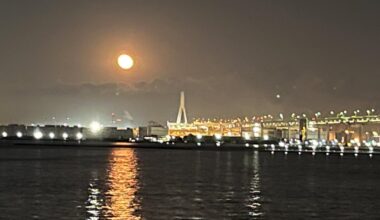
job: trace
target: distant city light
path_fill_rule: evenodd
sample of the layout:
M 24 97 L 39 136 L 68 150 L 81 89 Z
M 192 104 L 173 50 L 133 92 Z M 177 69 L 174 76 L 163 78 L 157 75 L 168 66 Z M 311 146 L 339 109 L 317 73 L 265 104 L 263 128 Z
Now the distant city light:
M 196 137 L 198 140 L 202 139 L 202 135 L 201 134 L 197 134 Z
M 20 138 L 23 136 L 22 132 L 18 131 L 16 134 L 17 137 Z
M 68 137 L 68 135 L 65 131 L 62 135 L 62 137 L 65 141 Z
M 8 136 L 7 132 L 3 131 L 2 133 L 2 137 L 7 137 Z
M 43 133 L 41 131 L 37 130 L 36 130 L 33 135 L 36 140 L 37 138 L 37 140 L 42 138 L 43 137 Z
M 278 93 L 276 96 L 277 99 L 280 99 L 281 97 L 280 93 L 279 95 Z
M 77 140 L 81 140 L 83 138 L 83 134 L 79 132 L 76 134 L 76 136 Z
M 251 139 L 249 134 L 247 133 L 244 134 L 244 139 L 246 140 L 250 140 Z
M 52 139 L 56 138 L 55 137 L 55 134 L 52 132 L 49 133 L 49 138 Z
M 99 122 L 95 121 L 94 121 L 90 123 L 90 131 L 95 134 L 99 132 L 102 128 L 102 126 Z
M 218 133 L 216 135 L 215 133 L 215 137 L 218 141 L 219 140 L 222 138 L 222 135 Z

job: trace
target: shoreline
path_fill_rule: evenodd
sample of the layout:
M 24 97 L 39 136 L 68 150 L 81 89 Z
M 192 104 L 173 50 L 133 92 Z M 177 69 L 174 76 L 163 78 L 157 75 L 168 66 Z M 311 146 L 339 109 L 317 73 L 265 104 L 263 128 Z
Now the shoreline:
M 13 148 L 33 149 L 40 148 L 62 148 L 66 147 L 71 149 L 74 148 L 134 148 L 139 149 L 184 150 L 207 151 L 256 151 L 269 152 L 273 154 L 276 152 L 281 152 L 285 154 L 292 153 L 296 153 L 300 154 L 304 153 L 316 155 L 317 154 L 353 154 L 356 156 L 360 154 L 365 154 L 369 155 L 380 154 L 380 148 L 375 147 L 371 150 L 367 147 L 361 147 L 356 149 L 352 147 L 347 147 L 343 150 L 337 146 L 332 147 L 327 150 L 326 146 L 318 147 L 314 149 L 308 146 L 301 149 L 295 146 L 290 146 L 287 148 L 276 145 L 260 145 L 230 144 L 225 144 L 218 146 L 214 143 L 203 143 L 200 147 L 195 143 L 138 143 L 126 142 L 104 141 L 57 141 L 35 140 L 0 140 L 0 149 Z

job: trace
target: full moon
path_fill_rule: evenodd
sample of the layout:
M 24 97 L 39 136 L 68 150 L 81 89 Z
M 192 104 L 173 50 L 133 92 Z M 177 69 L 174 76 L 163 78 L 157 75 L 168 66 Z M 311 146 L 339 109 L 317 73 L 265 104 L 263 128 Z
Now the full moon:
M 118 57 L 118 64 L 121 68 L 127 70 L 125 69 L 129 69 L 133 67 L 134 63 L 133 59 L 131 58 L 132 57 L 126 54 L 123 54 Z

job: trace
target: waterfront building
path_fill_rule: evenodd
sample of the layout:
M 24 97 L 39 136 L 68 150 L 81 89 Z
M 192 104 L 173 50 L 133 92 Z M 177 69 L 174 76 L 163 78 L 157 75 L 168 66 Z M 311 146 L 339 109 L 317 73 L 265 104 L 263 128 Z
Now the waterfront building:
M 164 137 L 168 135 L 168 128 L 163 126 L 157 122 L 151 121 L 148 123 L 148 126 L 138 127 L 138 137 L 142 138 L 147 137 L 155 137 L 160 138 Z
M 284 118 L 282 113 L 280 119 L 275 119 L 272 115 L 257 116 L 250 118 L 216 119 L 194 119 L 192 122 L 177 120 L 181 118 L 181 110 L 185 111 L 184 94 L 181 92 L 180 107 L 176 122 L 168 122 L 168 134 L 175 137 L 196 136 L 242 137 L 246 139 L 278 140 L 283 139 L 289 140 L 294 139 L 305 141 L 307 140 L 330 141 L 341 143 L 348 146 L 368 144 L 368 142 L 380 143 L 380 115 L 366 114 L 368 115 L 360 115 L 356 114 L 351 116 L 341 113 L 334 116 L 325 117 L 321 117 L 321 113 L 318 112 L 314 117 L 307 117 L 307 115 L 297 116 L 294 114 L 289 118 Z

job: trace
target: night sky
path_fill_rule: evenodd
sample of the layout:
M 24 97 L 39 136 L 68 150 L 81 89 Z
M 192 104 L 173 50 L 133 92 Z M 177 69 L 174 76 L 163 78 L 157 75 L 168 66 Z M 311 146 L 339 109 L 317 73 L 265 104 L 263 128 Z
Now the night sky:
M 151 119 L 162 123 L 175 120 L 178 108 L 180 91 L 185 90 L 188 117 L 222 117 L 251 116 L 261 114 L 328 112 L 332 110 L 380 108 L 380 1 L 303 1 L 236 1 L 213 1 L 203 0 L 157 1 L 53 0 L 0 0 L 0 123 L 52 123 L 52 117 L 61 122 L 78 123 L 86 124 L 95 119 L 104 123 L 111 122 L 111 113 L 124 118 L 127 126 L 144 124 Z M 135 59 L 135 67 L 126 71 L 119 68 L 116 62 L 118 55 L 125 52 Z

